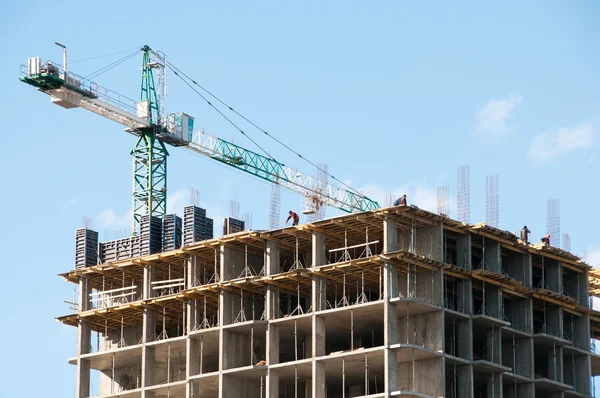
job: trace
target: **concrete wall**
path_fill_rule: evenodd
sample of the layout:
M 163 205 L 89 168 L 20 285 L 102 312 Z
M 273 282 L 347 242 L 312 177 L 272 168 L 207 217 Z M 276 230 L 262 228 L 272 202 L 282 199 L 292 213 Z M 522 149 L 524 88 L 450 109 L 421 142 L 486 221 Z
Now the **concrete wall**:
M 414 362 L 414 380 L 413 377 L 413 362 L 405 362 L 398 364 L 398 386 L 397 390 L 408 391 L 414 391 L 434 397 L 440 397 L 444 395 L 444 385 L 445 371 L 442 358 L 432 358 Z
M 443 311 L 437 311 L 428 313 L 412 315 L 408 317 L 403 317 L 398 320 L 398 342 L 405 344 L 414 344 L 437 351 L 443 351 Z

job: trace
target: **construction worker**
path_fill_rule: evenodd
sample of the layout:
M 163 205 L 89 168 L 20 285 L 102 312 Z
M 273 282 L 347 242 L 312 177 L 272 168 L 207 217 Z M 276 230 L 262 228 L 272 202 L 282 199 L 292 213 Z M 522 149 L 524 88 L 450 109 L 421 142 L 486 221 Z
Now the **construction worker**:
M 286 221 L 286 225 L 290 219 L 293 219 L 293 224 L 291 225 L 295 226 L 298 225 L 299 221 L 299 217 L 298 214 L 290 210 L 289 213 L 289 215 Z
M 528 234 L 532 232 L 527 228 L 526 224 L 521 231 L 520 234 L 521 241 L 522 241 L 527 244 L 528 242 Z
M 406 194 L 403 195 L 403 196 L 399 198 L 395 201 L 394 200 L 393 206 L 406 205 L 407 203 Z
M 546 243 L 544 244 L 550 245 L 550 234 L 547 234 L 547 235 L 542 238 L 541 237 L 541 242 Z

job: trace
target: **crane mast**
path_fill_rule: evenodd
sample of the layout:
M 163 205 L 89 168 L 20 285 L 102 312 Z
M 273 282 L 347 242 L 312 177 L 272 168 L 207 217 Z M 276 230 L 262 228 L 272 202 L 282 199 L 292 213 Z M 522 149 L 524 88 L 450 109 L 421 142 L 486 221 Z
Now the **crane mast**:
M 287 166 L 268 156 L 264 156 L 240 146 L 193 128 L 194 118 L 182 112 L 164 115 L 164 98 L 166 90 L 156 93 L 154 70 L 158 70 L 162 85 L 166 84 L 166 58 L 153 51 L 149 46 L 140 49 L 143 53 L 140 101 L 135 101 L 64 69 L 49 61 L 43 63 L 39 57 L 28 58 L 28 65 L 22 65 L 20 80 L 49 95 L 51 102 L 68 109 L 80 107 L 112 120 L 126 127 L 125 131 L 136 136 L 136 142 L 131 152 L 133 163 L 133 211 L 132 230 L 134 234 L 139 233 L 141 217 L 147 215 L 162 217 L 166 214 L 167 192 L 167 159 L 169 155 L 166 144 L 187 149 L 283 187 L 305 197 L 308 209 L 328 205 L 346 212 L 375 210 L 379 207 L 378 203 L 355 191 L 337 187 Z
M 141 116 L 149 122 L 150 126 L 138 128 L 134 133 L 139 136 L 131 153 L 133 160 L 133 220 L 132 230 L 134 234 L 137 232 L 141 221 L 141 217 L 148 214 L 162 218 L 166 214 L 167 192 L 167 159 L 169 154 L 163 142 L 156 137 L 163 131 L 161 108 L 156 91 L 154 79 L 153 69 L 165 67 L 158 62 L 151 62 L 150 55 L 151 49 L 147 46 L 142 47 L 143 59 L 140 102 L 138 104 L 138 116 Z

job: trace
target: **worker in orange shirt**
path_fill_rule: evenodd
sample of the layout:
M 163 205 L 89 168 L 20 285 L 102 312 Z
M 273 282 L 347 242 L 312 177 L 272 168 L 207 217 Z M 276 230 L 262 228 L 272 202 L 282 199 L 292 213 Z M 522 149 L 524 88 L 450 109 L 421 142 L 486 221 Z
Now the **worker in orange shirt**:
M 298 225 L 299 221 L 299 217 L 298 214 L 290 210 L 289 213 L 289 215 L 286 221 L 286 225 L 290 219 L 293 219 L 293 224 L 291 225 L 295 226 Z

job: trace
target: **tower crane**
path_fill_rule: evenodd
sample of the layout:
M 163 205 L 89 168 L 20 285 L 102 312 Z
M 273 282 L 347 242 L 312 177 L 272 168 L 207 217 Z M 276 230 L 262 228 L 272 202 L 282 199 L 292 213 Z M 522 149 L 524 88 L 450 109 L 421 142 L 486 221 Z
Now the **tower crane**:
M 201 129 L 194 130 L 194 118 L 182 112 L 165 114 L 164 107 L 166 88 L 167 69 L 172 66 L 163 53 L 153 50 L 147 45 L 141 48 L 142 57 L 140 101 L 135 101 L 68 70 L 66 60 L 66 47 L 58 43 L 54 43 L 63 48 L 63 65 L 48 61 L 43 62 L 40 57 L 29 58 L 27 65 L 22 65 L 20 80 L 49 95 L 52 103 L 67 109 L 82 108 L 126 126 L 125 131 L 137 137 L 131 154 L 133 159 L 133 210 L 132 231 L 135 235 L 139 230 L 140 218 L 146 214 L 163 218 L 166 212 L 167 190 L 167 159 L 169 155 L 167 146 L 180 147 L 220 162 L 290 190 L 303 196 L 306 202 L 305 214 L 314 213 L 319 206 L 328 205 L 346 212 L 365 211 L 380 208 L 376 202 L 349 187 L 345 190 L 289 167 L 269 156 L 265 156 L 206 133 Z M 182 78 L 175 68 L 175 74 Z

